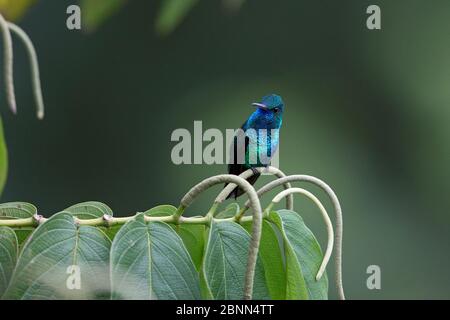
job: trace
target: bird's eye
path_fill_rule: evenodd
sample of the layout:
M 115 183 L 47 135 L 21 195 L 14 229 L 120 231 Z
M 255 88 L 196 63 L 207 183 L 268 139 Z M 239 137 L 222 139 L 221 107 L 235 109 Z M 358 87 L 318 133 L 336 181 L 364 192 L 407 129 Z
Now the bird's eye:
M 274 113 L 278 113 L 279 112 L 279 108 L 275 108 L 273 109 Z

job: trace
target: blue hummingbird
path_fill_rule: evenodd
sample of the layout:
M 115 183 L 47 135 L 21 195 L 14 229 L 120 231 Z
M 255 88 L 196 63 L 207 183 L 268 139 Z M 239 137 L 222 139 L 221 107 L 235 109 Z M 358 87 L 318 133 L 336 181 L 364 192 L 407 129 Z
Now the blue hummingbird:
M 261 175 L 254 169 L 260 167 L 266 167 L 270 165 L 270 161 L 277 149 L 279 144 L 279 131 L 281 127 L 284 108 L 284 103 L 281 97 L 276 94 L 271 94 L 263 97 L 260 103 L 252 103 L 257 109 L 252 113 L 235 135 L 230 150 L 230 163 L 228 166 L 228 173 L 238 175 L 249 169 L 254 170 L 254 175 L 247 180 L 252 186 Z M 234 197 L 235 199 L 244 193 L 242 189 L 236 187 L 227 198 Z

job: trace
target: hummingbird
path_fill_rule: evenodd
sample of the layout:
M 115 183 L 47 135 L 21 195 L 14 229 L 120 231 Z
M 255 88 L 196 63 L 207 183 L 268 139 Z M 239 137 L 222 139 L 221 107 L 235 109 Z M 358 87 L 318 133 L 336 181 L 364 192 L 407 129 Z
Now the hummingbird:
M 244 123 L 234 136 L 230 151 L 230 162 L 228 166 L 228 170 L 229 174 L 238 175 L 247 170 L 252 169 L 254 174 L 246 180 L 253 185 L 261 174 L 255 168 L 269 166 L 271 160 L 279 145 L 279 131 L 281 127 L 284 108 L 284 103 L 280 95 L 274 94 L 270 94 L 263 97 L 260 102 L 251 103 L 256 109 Z M 245 193 L 241 188 L 237 187 L 228 195 L 227 199 L 232 197 L 236 198 Z

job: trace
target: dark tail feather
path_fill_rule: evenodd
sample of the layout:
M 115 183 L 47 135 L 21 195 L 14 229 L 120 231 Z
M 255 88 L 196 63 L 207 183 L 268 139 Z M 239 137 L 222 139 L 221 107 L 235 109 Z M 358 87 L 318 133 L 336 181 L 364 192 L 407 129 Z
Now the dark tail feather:
M 244 190 L 238 187 L 237 187 L 228 195 L 227 199 L 234 197 L 236 199 L 243 194 L 244 194 Z M 247 179 L 247 180 L 251 185 L 255 185 L 254 184 L 259 177 L 261 173 L 257 173 Z M 225 185 L 225 186 L 226 187 L 228 184 Z

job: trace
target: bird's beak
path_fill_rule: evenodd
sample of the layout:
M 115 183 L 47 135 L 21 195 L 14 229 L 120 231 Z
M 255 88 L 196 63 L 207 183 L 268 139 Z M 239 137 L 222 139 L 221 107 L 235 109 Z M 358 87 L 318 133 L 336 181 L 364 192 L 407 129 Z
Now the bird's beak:
M 259 103 L 252 103 L 252 105 L 256 107 L 264 110 L 268 110 L 268 108 L 265 104 Z

